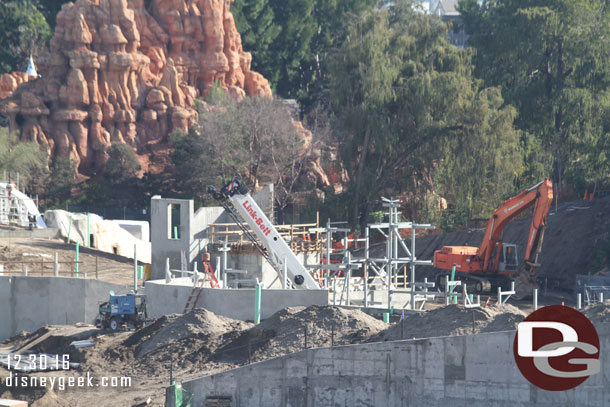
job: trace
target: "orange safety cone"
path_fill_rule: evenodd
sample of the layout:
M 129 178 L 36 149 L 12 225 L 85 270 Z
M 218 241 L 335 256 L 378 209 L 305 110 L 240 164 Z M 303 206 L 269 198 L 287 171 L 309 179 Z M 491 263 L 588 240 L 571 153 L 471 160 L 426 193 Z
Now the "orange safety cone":
M 590 195 L 590 199 L 588 200 L 593 201 L 594 199 L 594 193 L 591 193 Z
M 585 201 L 588 200 L 588 189 L 585 190 L 584 198 L 583 198 Z

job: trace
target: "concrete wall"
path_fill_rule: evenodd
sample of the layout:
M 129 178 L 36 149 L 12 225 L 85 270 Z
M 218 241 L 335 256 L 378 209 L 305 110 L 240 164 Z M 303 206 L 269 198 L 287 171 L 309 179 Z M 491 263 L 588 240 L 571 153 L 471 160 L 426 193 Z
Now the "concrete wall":
M 0 276 L 0 341 L 22 331 L 33 331 L 46 324 L 71 324 L 79 322 L 93 323 L 98 313 L 98 302 L 107 301 L 110 291 L 117 293 L 127 293 L 130 288 L 93 279 L 83 279 L 59 277 Z
M 255 289 L 212 289 L 204 288 L 197 303 L 197 307 L 205 308 L 217 314 L 236 319 L 245 320 L 254 320 L 254 307 Z M 149 316 L 153 318 L 172 313 L 182 313 L 193 288 L 192 282 L 189 286 L 190 278 L 175 279 L 171 284 L 165 284 L 164 280 L 148 281 L 144 284 L 147 297 L 147 308 Z M 266 289 L 262 291 L 261 308 L 261 315 L 263 319 L 286 307 L 294 306 L 328 305 L 328 292 L 324 290 L 288 290 Z
M 192 200 L 174 199 L 166 199 L 159 196 L 154 196 L 151 200 L 151 243 L 152 247 L 151 266 L 151 277 L 154 279 L 164 278 L 166 257 L 170 259 L 170 268 L 175 269 L 181 269 L 181 251 L 184 250 L 187 255 L 187 262 L 190 264 L 195 255 L 191 256 L 190 243 L 193 239 L 193 234 L 192 225 L 194 204 Z M 170 231 L 171 220 L 169 210 L 169 205 L 178 205 L 180 209 L 179 239 L 173 239 L 173 231 Z
M 267 260 L 251 245 L 242 247 L 240 251 L 229 251 L 227 255 L 227 263 L 226 267 L 230 269 L 247 271 L 247 274 L 227 274 L 227 287 L 234 287 L 231 282 L 236 279 L 243 280 L 261 280 L 265 288 L 282 288 L 282 281 L 275 270 Z M 319 253 L 297 253 L 296 255 L 300 262 L 305 266 L 319 264 Z M 217 268 L 217 259 L 222 257 L 222 245 L 215 244 L 207 246 L 212 258 L 213 267 Z M 240 285 L 244 287 L 254 288 L 255 283 Z M 200 271 L 202 269 L 199 263 L 198 265 Z M 222 275 L 218 278 L 222 280 Z
M 597 325 L 601 346 L 601 373 L 591 376 L 581 385 L 572 390 L 561 392 L 544 391 L 530 384 L 520 373 L 513 359 L 514 331 L 462 336 L 312 349 L 183 383 L 183 387 L 195 395 L 192 405 L 204 406 L 207 397 L 232 397 L 232 407 L 281 406 L 295 407 L 324 406 L 409 406 L 444 407 L 451 406 L 474 407 L 523 407 L 527 406 L 550 407 L 570 406 L 587 407 L 610 406 L 610 323 Z
M 43 229 L 35 229 L 31 230 L 23 229 L 0 229 L 0 238 L 55 238 L 59 237 L 59 228 L 45 228 Z
M 166 258 L 170 258 L 170 269 L 180 269 L 181 263 L 181 250 L 185 251 L 189 270 L 192 270 L 194 261 L 198 261 L 199 270 L 202 270 L 199 254 L 206 250 L 209 242 L 208 235 L 209 225 L 213 223 L 233 223 L 222 207 L 201 207 L 195 213 L 193 200 L 163 198 L 157 195 L 151 199 L 151 232 L 152 254 L 151 275 L 153 279 L 164 279 Z M 273 220 L 273 185 L 269 185 L 252 197 Z M 180 205 L 180 239 L 173 239 L 170 233 L 170 220 L 168 216 L 168 208 L 171 204 Z

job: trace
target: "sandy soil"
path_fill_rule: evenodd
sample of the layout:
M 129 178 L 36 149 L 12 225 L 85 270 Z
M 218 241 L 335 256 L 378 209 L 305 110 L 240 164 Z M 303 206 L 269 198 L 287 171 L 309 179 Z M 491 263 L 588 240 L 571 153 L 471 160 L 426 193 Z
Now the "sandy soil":
M 103 376 L 131 377 L 131 386 L 127 388 L 100 388 L 47 391 L 43 389 L 9 389 L 0 387 L 0 397 L 14 397 L 30 401 L 34 407 L 78 406 L 134 406 L 150 398 L 152 406 L 164 406 L 164 388 L 170 384 L 170 375 L 177 381 L 181 382 L 255 362 L 300 351 L 305 348 L 391 340 L 471 334 L 475 332 L 490 332 L 513 329 L 527 314 L 512 305 L 475 309 L 465 309 L 459 306 L 442 307 L 420 314 L 408 314 L 403 321 L 388 325 L 358 310 L 327 306 L 293 307 L 280 311 L 258 325 L 218 316 L 204 309 L 197 309 L 186 315 L 169 315 L 138 331 L 126 331 L 115 333 L 104 332 L 91 327 L 44 328 L 32 334 L 14 336 L 0 345 L 0 352 L 12 346 L 17 348 L 48 329 L 56 329 L 58 337 L 50 341 L 57 353 L 70 353 L 71 361 L 81 361 L 79 369 L 51 373 L 45 372 L 35 373 L 36 376 L 82 377 L 88 374 L 96 378 Z M 596 305 L 583 311 L 594 322 L 610 322 L 610 306 Z M 79 350 L 69 349 L 69 344 L 75 336 L 62 336 L 62 328 L 65 335 L 90 336 L 94 341 L 96 346 Z M 44 341 L 41 345 L 48 352 L 52 351 Z M 0 368 L 0 377 L 9 374 Z
M 22 261 L 27 265 L 28 275 L 49 276 L 53 275 L 53 267 L 54 253 L 58 253 L 60 262 L 73 262 L 75 258 L 75 246 L 67 244 L 60 240 L 54 239 L 8 238 L 2 237 L 0 241 L 0 262 L 18 262 L 12 264 L 4 263 L 5 274 L 22 275 Z M 133 260 L 120 256 L 103 252 L 93 249 L 79 247 L 79 277 L 83 277 L 86 272 L 88 278 L 96 278 L 96 271 L 98 279 L 113 283 L 127 285 L 133 284 Z M 70 264 L 60 264 L 60 276 L 74 276 L 74 266 Z

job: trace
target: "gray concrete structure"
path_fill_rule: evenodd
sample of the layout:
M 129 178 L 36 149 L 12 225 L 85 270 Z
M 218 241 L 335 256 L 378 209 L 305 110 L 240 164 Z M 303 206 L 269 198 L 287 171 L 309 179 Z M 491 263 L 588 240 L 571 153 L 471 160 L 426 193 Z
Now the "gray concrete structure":
M 219 315 L 242 320 L 254 320 L 255 289 L 218 289 L 204 288 L 195 307 L 205 308 Z M 147 309 L 149 317 L 153 318 L 172 313 L 182 313 L 193 288 L 192 283 L 189 278 L 179 278 L 166 285 L 164 280 L 146 281 L 145 286 L 147 298 Z M 262 292 L 261 309 L 261 318 L 266 318 L 278 311 L 290 306 L 328 305 L 328 290 L 294 290 L 266 289 Z
M 282 288 L 282 280 L 268 261 L 263 258 L 253 245 L 244 246 L 238 251 L 229 251 L 227 255 L 227 268 L 234 270 L 241 270 L 247 272 L 244 274 L 227 274 L 227 285 L 231 288 L 236 288 L 231 282 L 236 279 L 254 281 L 257 279 L 262 282 L 265 288 Z M 296 256 L 303 265 L 315 265 L 319 264 L 319 253 L 315 252 L 309 253 L 296 253 Z M 208 246 L 213 262 L 215 268 L 216 266 L 216 260 L 218 257 L 222 258 L 221 245 L 214 244 Z M 255 283 L 251 282 L 244 284 L 240 284 L 240 287 L 247 287 L 251 288 L 255 287 Z M 247 246 L 248 250 L 244 250 Z
M 544 391 L 532 385 L 522 376 L 515 363 L 512 350 L 515 332 L 511 331 L 461 336 L 312 349 L 183 383 L 184 390 L 194 393 L 193 406 L 205 406 L 208 397 L 223 397 L 231 400 L 231 407 L 285 406 L 292 407 L 358 406 L 443 407 L 451 406 L 470 407 L 524 407 L 528 406 L 549 407 L 602 407 L 610 404 L 610 322 L 597 325 L 601 346 L 601 372 L 588 378 L 583 384 L 569 391 L 557 392 Z M 173 392 L 169 387 L 168 396 Z
M 200 253 L 207 250 L 207 246 L 209 242 L 208 231 L 209 225 L 215 223 L 225 223 L 234 222 L 224 212 L 223 207 L 202 207 L 195 211 L 193 200 L 163 198 L 157 195 L 151 199 L 151 242 L 152 246 L 151 279 L 162 279 L 165 275 L 166 258 L 170 258 L 170 269 L 181 269 L 181 252 L 184 251 L 187 262 L 187 269 L 192 270 L 193 264 L 198 258 Z M 268 215 L 273 215 L 273 185 L 269 185 L 253 197 Z M 178 237 L 174 236 L 174 227 L 177 227 Z
M 59 237 L 59 229 L 55 228 L 45 228 L 43 229 L 35 229 L 31 230 L 25 229 L 0 229 L 0 238 L 48 238 L 50 239 Z
M 88 323 L 93 323 L 98 313 L 98 303 L 107 300 L 111 290 L 120 295 L 129 291 L 128 287 L 91 279 L 66 278 L 62 277 L 0 276 L 0 340 L 3 340 L 22 331 L 34 331 L 47 324 L 71 324 L 79 322 Z

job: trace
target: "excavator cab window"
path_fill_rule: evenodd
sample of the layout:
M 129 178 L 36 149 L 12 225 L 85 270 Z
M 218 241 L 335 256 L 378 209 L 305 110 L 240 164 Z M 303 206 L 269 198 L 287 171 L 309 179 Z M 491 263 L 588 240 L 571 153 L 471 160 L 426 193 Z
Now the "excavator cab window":
M 517 251 L 516 245 L 512 244 L 508 244 L 504 243 L 502 247 L 502 251 L 499 264 L 499 271 L 507 271 L 516 270 L 518 266 Z

